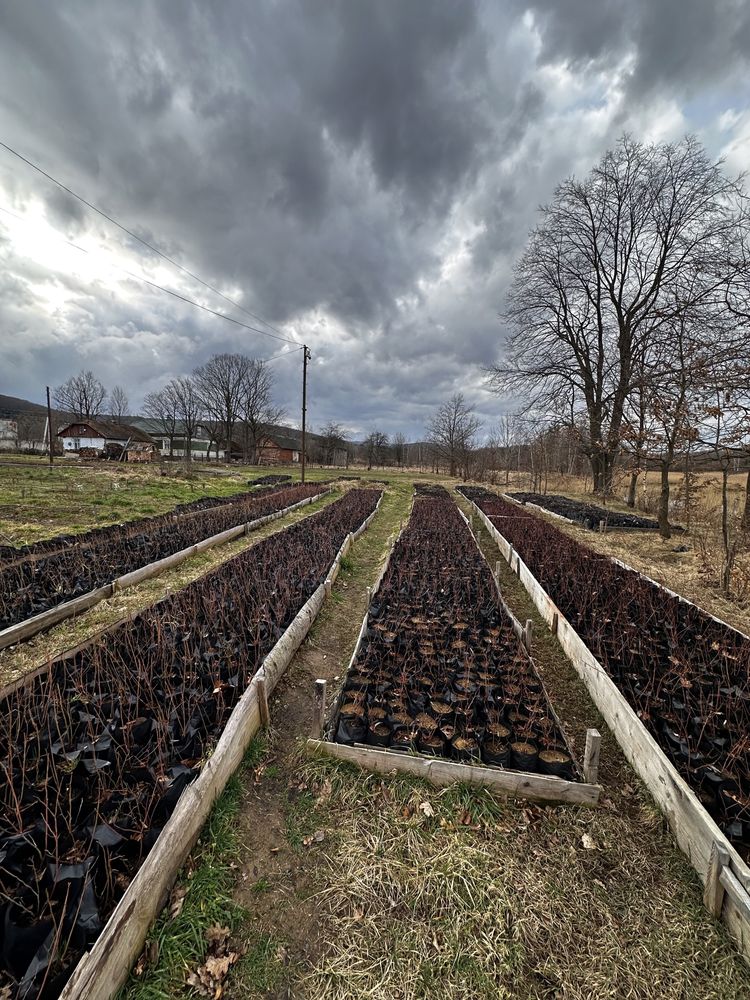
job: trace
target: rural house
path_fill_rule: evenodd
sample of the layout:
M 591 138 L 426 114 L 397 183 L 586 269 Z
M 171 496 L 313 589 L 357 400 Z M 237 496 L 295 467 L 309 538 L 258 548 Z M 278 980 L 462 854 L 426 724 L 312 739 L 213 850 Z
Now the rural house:
M 258 454 L 258 465 L 277 465 L 292 464 L 300 462 L 302 446 L 301 437 L 289 433 L 281 434 L 275 432 L 264 436 L 259 442 L 257 450 Z
M 123 458 L 130 462 L 148 462 L 156 460 L 159 455 L 157 445 L 150 436 L 143 431 L 131 425 L 107 422 L 92 418 L 79 418 L 58 430 L 57 436 L 62 442 L 64 456 L 69 457 L 100 458 Z

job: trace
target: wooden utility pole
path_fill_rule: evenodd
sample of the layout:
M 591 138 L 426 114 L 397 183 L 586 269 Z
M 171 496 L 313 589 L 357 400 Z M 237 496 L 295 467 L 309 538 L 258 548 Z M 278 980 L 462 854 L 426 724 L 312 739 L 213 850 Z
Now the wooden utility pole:
M 307 381 L 307 365 L 311 355 L 307 346 L 303 344 L 303 377 L 302 400 L 302 423 L 301 434 L 302 444 L 301 467 L 301 482 L 305 483 L 306 457 L 306 403 Z
M 48 385 L 46 388 L 47 416 L 48 446 L 49 450 L 49 464 L 52 468 L 54 459 L 54 453 L 52 438 L 52 422 L 50 396 L 50 390 Z

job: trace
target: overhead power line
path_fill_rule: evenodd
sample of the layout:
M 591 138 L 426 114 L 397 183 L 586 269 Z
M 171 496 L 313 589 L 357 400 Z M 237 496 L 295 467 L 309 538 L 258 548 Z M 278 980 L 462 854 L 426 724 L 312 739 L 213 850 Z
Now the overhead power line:
M 263 330 L 252 326 L 224 313 L 218 311 L 174 290 L 159 284 L 116 263 L 108 261 L 109 266 L 133 279 L 143 282 L 153 288 L 161 291 L 208 313 L 247 330 L 264 335 L 283 342 L 292 344 L 298 350 L 302 349 L 298 342 L 284 337 L 278 337 Z M 58 235 L 59 240 L 69 246 L 92 257 L 89 250 L 63 237 Z M 25 224 L 27 220 L 7 208 L 0 206 L 0 211 L 12 216 Z
M 247 315 L 273 330 L 275 334 L 245 325 L 247 329 L 284 342 L 298 344 L 298 341 L 284 336 L 280 330 L 233 299 L 146 240 L 141 237 L 107 213 L 83 197 L 16 150 L 0 140 L 0 146 L 71 196 L 98 214 L 132 238 L 187 275 L 210 290 Z M 234 321 L 224 314 L 208 309 L 216 315 Z M 185 301 L 198 305 L 193 300 L 183 297 Z

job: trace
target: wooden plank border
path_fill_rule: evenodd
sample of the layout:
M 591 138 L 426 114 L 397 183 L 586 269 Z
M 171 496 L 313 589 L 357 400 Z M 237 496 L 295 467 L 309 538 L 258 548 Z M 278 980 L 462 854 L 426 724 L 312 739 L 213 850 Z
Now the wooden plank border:
M 367 769 L 385 773 L 395 770 L 417 774 L 436 784 L 450 784 L 457 781 L 489 787 L 503 794 L 543 801 L 572 802 L 588 805 L 597 805 L 602 790 L 596 783 L 572 782 L 558 778 L 485 766 L 468 765 L 415 753 L 401 753 L 359 744 L 351 747 L 333 742 L 336 724 L 347 678 L 355 662 L 367 631 L 370 604 L 380 588 L 398 541 L 407 528 L 413 512 L 415 497 L 413 497 L 408 517 L 403 522 L 398 535 L 391 537 L 386 559 L 374 585 L 369 591 L 368 604 L 353 652 L 342 678 L 342 682 L 322 738 L 310 738 L 307 743 L 307 749 L 360 764 Z M 527 652 L 527 657 L 542 687 L 577 773 L 581 772 L 533 659 Z M 523 628 L 503 599 L 497 579 L 488 565 L 502 609 L 507 614 L 520 641 Z M 463 511 L 456 505 L 458 512 L 466 524 L 482 558 L 486 560 L 474 534 L 472 524 Z M 585 789 L 580 795 L 561 789 L 561 785 Z M 437 768 L 435 764 L 445 764 L 447 769 Z M 391 764 L 388 768 L 383 763 L 384 759 Z M 377 754 L 376 758 L 369 757 L 368 753 Z
M 463 783 L 486 788 L 503 795 L 531 800 L 592 806 L 597 804 L 601 790 L 599 786 L 542 775 L 466 764 L 412 753 L 401 753 L 359 745 L 350 746 L 323 740 L 308 739 L 306 745 L 308 753 L 318 753 L 355 764 L 380 774 L 407 773 L 421 777 L 433 784 L 440 786 Z
M 191 546 L 118 577 L 111 582 L 88 593 L 0 631 L 0 650 L 19 643 L 110 598 L 116 593 L 154 577 L 180 564 L 195 555 L 210 548 L 221 545 L 247 534 L 272 521 L 287 515 L 296 509 L 312 503 L 333 491 L 328 489 L 312 497 L 305 498 L 287 507 L 247 523 L 236 526 L 202 540 Z
M 720 915 L 745 958 L 750 962 L 750 869 L 704 808 L 695 794 L 666 756 L 605 670 L 508 542 L 476 504 L 470 501 L 508 562 L 531 597 L 539 613 L 551 627 L 556 623 L 558 641 L 586 686 L 589 693 L 633 768 L 643 781 L 666 818 L 680 848 L 687 857 L 705 885 L 711 879 L 712 856 L 728 857 L 728 864 L 721 867 L 718 877 L 732 888 L 723 895 Z M 712 892 L 713 907 L 717 896 Z
M 214 803 L 239 765 L 252 738 L 261 726 L 257 679 L 262 678 L 266 692 L 270 695 L 309 631 L 326 598 L 326 586 L 319 585 L 266 657 L 231 713 L 212 754 L 193 783 L 187 786 L 157 840 L 114 910 L 97 940 L 81 959 L 60 996 L 60 1000 L 111 1000 L 124 983 L 141 950 L 151 924 L 165 904 L 180 868 L 195 844 Z M 355 532 L 347 535 L 327 575 L 335 579 L 341 560 L 351 547 L 353 535 L 360 535 L 377 511 L 378 507 Z

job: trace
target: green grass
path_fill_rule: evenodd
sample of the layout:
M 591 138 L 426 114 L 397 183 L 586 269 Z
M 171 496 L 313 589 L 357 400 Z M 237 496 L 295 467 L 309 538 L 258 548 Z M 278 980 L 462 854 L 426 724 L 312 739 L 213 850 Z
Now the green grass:
M 189 867 L 181 873 L 177 884 L 187 890 L 182 909 L 176 919 L 171 919 L 168 909 L 163 912 L 152 929 L 146 944 L 147 950 L 155 941 L 159 959 L 138 978 L 133 973 L 120 994 L 120 1000 L 166 1000 L 178 996 L 189 996 L 194 992 L 184 984 L 188 972 L 202 962 L 208 950 L 204 932 L 213 925 L 227 926 L 234 932 L 241 926 L 247 912 L 232 899 L 235 880 L 234 866 L 241 853 L 236 822 L 242 799 L 243 774 L 258 764 L 265 752 L 265 741 L 257 736 L 251 743 L 239 770 L 232 776 L 214 807 L 190 860 Z M 262 947 L 256 951 L 250 964 L 260 967 L 263 951 Z M 268 978 L 273 977 L 273 956 L 268 958 Z M 249 952 L 243 959 L 243 964 L 251 957 Z

